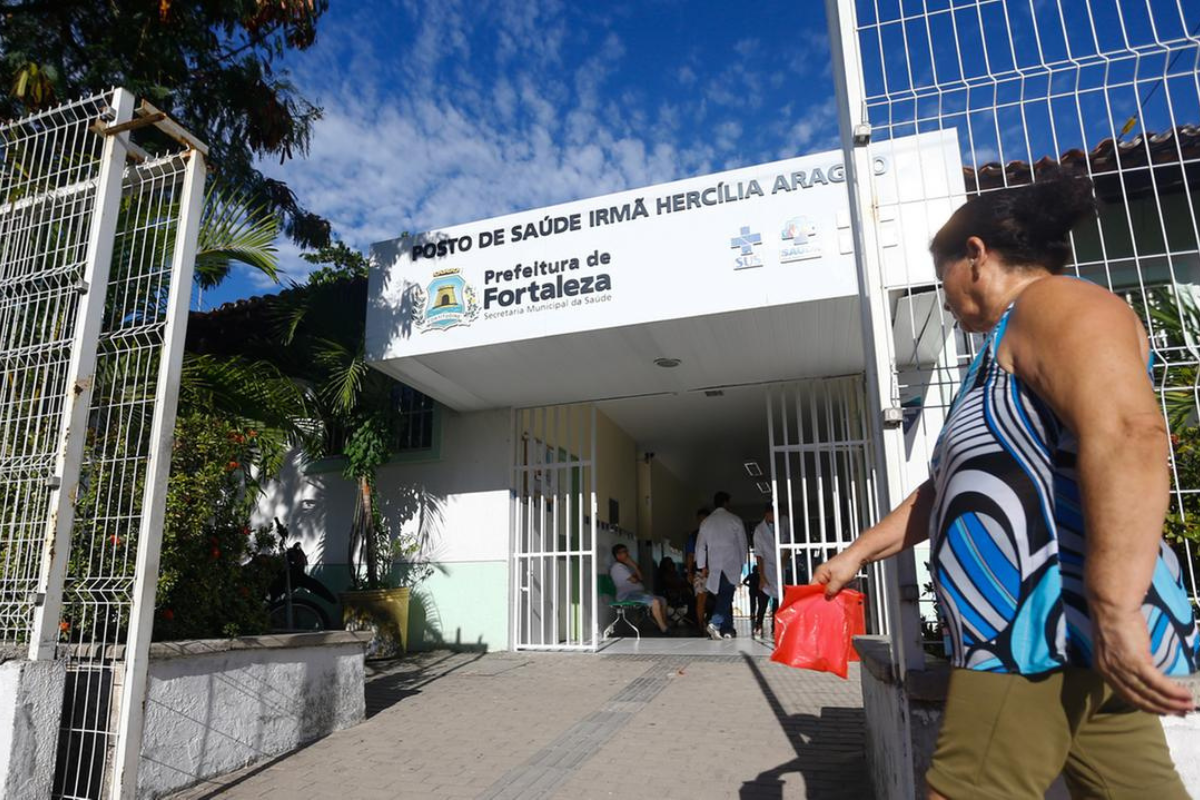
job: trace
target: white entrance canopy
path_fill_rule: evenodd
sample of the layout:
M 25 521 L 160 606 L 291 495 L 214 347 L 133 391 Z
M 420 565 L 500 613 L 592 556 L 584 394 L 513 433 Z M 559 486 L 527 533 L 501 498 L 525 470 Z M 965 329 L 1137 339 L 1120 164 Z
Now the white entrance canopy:
M 367 355 L 374 366 L 457 410 L 573 402 L 645 394 L 671 393 L 861 371 L 863 363 L 849 212 L 840 152 L 829 152 L 704 176 L 407 236 L 374 245 L 367 327 Z M 898 209 L 879 242 L 886 268 L 930 262 L 923 255 L 934 226 L 945 219 L 951 207 L 933 209 L 926 196 L 962 196 L 961 161 L 953 130 L 890 142 L 872 164 L 898 196 L 878 199 Z M 888 275 L 890 286 L 933 283 L 931 265 L 920 274 Z M 909 190 L 918 202 L 904 203 Z

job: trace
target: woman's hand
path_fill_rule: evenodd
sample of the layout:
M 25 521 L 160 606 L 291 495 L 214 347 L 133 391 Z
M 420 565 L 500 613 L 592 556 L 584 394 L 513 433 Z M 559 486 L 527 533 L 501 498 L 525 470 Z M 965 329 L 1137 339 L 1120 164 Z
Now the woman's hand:
M 824 585 L 826 598 L 831 599 L 852 580 L 854 579 L 865 562 L 853 552 L 855 548 L 851 547 L 819 565 L 816 569 L 814 576 L 814 583 Z
M 1153 663 L 1150 654 L 1150 641 L 1145 618 L 1140 611 L 1123 612 L 1119 617 L 1103 620 L 1093 617 L 1093 666 L 1105 679 L 1113 689 L 1132 705 L 1144 711 L 1162 715 L 1182 715 L 1196 709 L 1190 690 L 1165 676 Z

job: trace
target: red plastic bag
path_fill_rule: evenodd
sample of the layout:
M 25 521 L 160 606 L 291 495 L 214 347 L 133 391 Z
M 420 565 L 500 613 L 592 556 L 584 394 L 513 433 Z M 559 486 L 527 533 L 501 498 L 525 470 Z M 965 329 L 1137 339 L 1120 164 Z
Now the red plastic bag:
M 844 589 L 830 601 L 824 598 L 825 586 L 818 584 L 801 586 L 786 586 L 783 605 L 776 615 L 775 628 L 775 649 L 771 657 L 773 661 L 804 669 L 830 672 L 847 679 L 849 661 L 856 658 L 852 646 L 852 637 L 865 631 L 865 617 L 863 609 L 863 594 L 857 591 Z

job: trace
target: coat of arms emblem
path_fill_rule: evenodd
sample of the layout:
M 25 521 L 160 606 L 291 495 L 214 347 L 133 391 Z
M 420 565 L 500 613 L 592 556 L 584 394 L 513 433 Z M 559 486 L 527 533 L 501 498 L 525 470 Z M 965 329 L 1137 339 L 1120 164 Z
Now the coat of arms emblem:
M 458 269 L 449 269 L 436 272 L 433 279 L 426 288 L 414 287 L 413 300 L 416 309 L 415 320 L 416 326 L 424 332 L 431 330 L 445 330 L 453 327 L 470 324 L 478 317 L 479 307 L 474 289 L 465 280 Z

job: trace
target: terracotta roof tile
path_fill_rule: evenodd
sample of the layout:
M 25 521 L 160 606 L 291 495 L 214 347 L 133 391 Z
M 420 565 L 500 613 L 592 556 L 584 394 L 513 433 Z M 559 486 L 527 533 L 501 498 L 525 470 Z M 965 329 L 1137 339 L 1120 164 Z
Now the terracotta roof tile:
M 1103 194 L 1114 189 L 1119 192 L 1122 177 L 1128 191 L 1145 191 L 1156 186 L 1161 191 L 1175 188 L 1182 183 L 1185 176 L 1189 184 L 1200 190 L 1200 134 L 1200 126 L 1188 124 L 1160 133 L 1141 134 L 1119 143 L 1112 136 L 1102 141 L 1087 153 L 1077 148 L 1066 151 L 1056 160 L 1048 156 L 1041 158 L 1032 165 L 1024 161 L 1012 161 L 1005 165 L 995 162 L 985 164 L 976 169 L 968 166 L 963 169 L 967 191 L 973 192 L 1029 183 L 1032 175 L 1060 166 L 1084 172 L 1090 171 L 1097 183 L 1097 190 Z M 1141 176 L 1129 171 L 1150 166 L 1176 165 L 1182 162 L 1185 170 L 1155 170 L 1154 180 L 1150 180 L 1149 169 L 1140 170 Z

